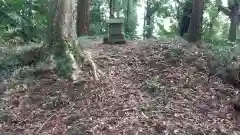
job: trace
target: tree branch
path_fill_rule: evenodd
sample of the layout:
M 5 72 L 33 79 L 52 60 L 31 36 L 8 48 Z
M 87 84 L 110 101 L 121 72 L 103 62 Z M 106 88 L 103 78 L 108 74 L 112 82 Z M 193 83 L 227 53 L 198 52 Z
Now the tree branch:
M 224 13 L 225 15 L 230 16 L 231 11 L 230 10 L 229 8 L 221 6 L 218 6 L 218 9 Z

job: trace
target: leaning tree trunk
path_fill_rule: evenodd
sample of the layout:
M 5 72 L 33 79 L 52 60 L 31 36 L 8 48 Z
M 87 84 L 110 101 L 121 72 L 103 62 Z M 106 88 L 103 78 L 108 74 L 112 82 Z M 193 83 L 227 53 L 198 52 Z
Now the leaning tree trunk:
M 80 36 L 87 35 L 89 31 L 89 18 L 90 4 L 90 0 L 78 0 L 77 11 L 77 35 Z
M 188 41 L 195 42 L 200 40 L 201 38 L 201 30 L 203 14 L 204 2 L 204 0 L 193 0 L 193 8 L 192 12 L 191 19 L 188 31 Z
M 58 71 L 59 71 L 60 75 L 72 75 L 72 79 L 77 79 L 77 75 L 80 71 L 76 59 L 80 57 L 80 51 L 81 51 L 77 45 L 76 38 L 77 40 L 76 27 L 76 15 L 77 1 L 75 0 L 54 0 L 52 4 L 52 8 L 50 20 L 49 25 L 49 33 L 47 43 L 49 49 L 53 55 L 53 57 L 56 63 Z M 73 51 L 77 51 L 77 53 L 75 52 Z

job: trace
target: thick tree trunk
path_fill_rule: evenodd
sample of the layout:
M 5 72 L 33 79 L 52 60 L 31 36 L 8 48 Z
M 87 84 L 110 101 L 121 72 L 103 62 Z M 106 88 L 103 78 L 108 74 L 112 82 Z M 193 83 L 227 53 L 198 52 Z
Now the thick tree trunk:
M 188 31 L 188 41 L 195 42 L 200 40 L 201 38 L 201 30 L 202 24 L 203 12 L 204 4 L 204 0 L 193 0 L 193 10 L 191 18 L 190 25 Z
M 89 13 L 90 9 L 90 0 L 78 0 L 77 11 L 77 35 L 80 36 L 84 35 L 88 35 L 89 29 L 89 17 L 90 13 L 89 15 L 90 11 Z
M 78 74 L 80 70 L 76 61 L 76 54 L 74 58 L 74 51 L 78 51 L 78 55 L 79 54 L 81 50 L 77 49 L 76 50 L 77 45 L 76 38 L 77 40 L 76 27 L 76 13 L 77 1 L 75 0 L 54 0 L 52 4 L 52 10 L 51 12 L 52 16 L 48 19 L 50 19 L 48 40 L 47 40 L 49 48 L 57 65 L 58 70 L 61 75 L 73 75 L 73 74 L 70 73 L 74 73 L 74 75 L 71 79 L 77 79 L 77 74 Z

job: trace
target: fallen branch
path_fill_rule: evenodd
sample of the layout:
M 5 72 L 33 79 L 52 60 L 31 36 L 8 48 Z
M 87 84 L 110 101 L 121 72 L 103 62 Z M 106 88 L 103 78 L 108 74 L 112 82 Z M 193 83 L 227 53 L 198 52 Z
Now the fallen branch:
M 63 107 L 62 109 L 50 116 L 41 126 L 36 133 L 38 134 L 49 121 L 63 110 L 65 109 Z
M 168 103 L 168 95 L 165 87 L 164 90 L 164 105 L 166 106 Z
M 74 103 L 69 106 L 67 106 L 61 109 L 49 117 L 41 126 L 37 131 L 36 133 L 38 134 L 44 127 L 52 118 L 56 116 L 65 109 L 68 108 L 72 108 L 75 104 Z M 69 103 L 71 102 L 69 101 L 68 101 Z

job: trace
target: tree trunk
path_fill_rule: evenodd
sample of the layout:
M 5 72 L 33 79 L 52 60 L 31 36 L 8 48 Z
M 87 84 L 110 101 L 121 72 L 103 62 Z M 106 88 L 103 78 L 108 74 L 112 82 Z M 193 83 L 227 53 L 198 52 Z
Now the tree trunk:
M 230 11 L 231 11 L 230 13 L 230 17 L 229 15 L 231 22 L 229 32 L 228 40 L 229 38 L 229 40 L 234 42 L 235 40 L 236 42 L 237 34 L 237 30 L 238 20 L 239 22 L 237 13 L 238 11 L 238 6 L 235 6 L 231 8 Z
M 179 26 L 180 36 L 185 38 L 185 37 L 187 34 L 190 24 L 191 17 L 192 15 L 193 3 L 188 1 L 186 1 L 181 10 L 182 10 L 181 18 L 179 22 Z
M 147 39 L 151 37 L 152 37 L 153 33 L 153 26 L 152 21 L 153 23 L 154 17 L 153 16 L 149 16 L 146 21 L 147 21 L 146 25 L 147 23 L 147 30 L 146 37 Z
M 109 7 L 110 11 L 109 16 L 111 18 L 115 18 L 114 14 L 115 12 L 115 0 L 110 0 Z
M 116 9 L 116 14 L 117 18 L 120 18 L 120 12 L 121 10 L 119 4 L 120 6 L 120 1 L 116 1 L 116 4 L 118 5 L 115 5 Z
M 153 1 L 151 0 L 147 0 L 146 14 L 145 15 L 144 21 L 146 21 L 145 24 L 144 31 L 145 29 L 144 34 L 145 38 L 149 38 L 152 37 L 154 26 L 153 21 L 154 23 L 154 15 L 159 7 L 160 6 L 160 2 Z
M 144 16 L 143 29 L 143 39 L 146 39 L 146 20 L 147 8 L 145 8 Z M 147 3 L 148 5 L 148 0 Z
M 190 25 L 188 31 L 188 41 L 195 42 L 199 41 L 201 38 L 201 30 L 202 24 L 203 12 L 204 4 L 204 0 L 193 0 L 193 7 L 191 19 Z
M 53 56 L 54 59 L 56 63 L 60 75 L 67 76 L 72 75 L 72 79 L 77 79 L 77 75 L 80 71 L 76 59 L 77 59 L 76 54 L 79 54 L 81 50 L 77 48 L 77 44 L 76 23 L 76 16 L 77 1 L 75 0 L 53 0 L 52 3 L 51 15 L 49 25 L 49 29 L 48 27 L 49 32 L 47 41 L 48 49 Z M 77 53 L 75 52 L 73 51 L 77 51 Z M 74 75 L 72 74 L 70 73 L 74 73 Z M 75 53 L 75 58 L 74 56 Z M 75 71 L 73 72 L 70 71 Z
M 130 0 L 128 0 L 127 7 L 126 16 L 125 29 L 124 27 L 125 34 L 127 37 L 127 39 L 129 35 L 128 35 L 130 31 L 129 22 L 130 6 Z
M 225 15 L 229 17 L 231 22 L 229 32 L 228 40 L 233 41 L 233 42 L 236 41 L 237 35 L 237 28 L 239 24 L 240 20 L 238 19 L 240 18 L 239 13 L 239 6 L 238 4 L 234 4 L 234 2 L 232 6 L 230 3 L 229 7 L 230 8 L 228 8 L 221 6 L 218 7 L 220 11 L 222 11 Z
M 92 1 L 88 0 L 78 0 L 77 11 L 77 35 L 79 36 L 88 35 L 89 29 L 89 23 L 90 7 L 90 2 Z
M 151 4 L 150 0 L 148 0 L 147 3 L 146 11 L 145 20 L 145 29 L 144 27 L 145 33 L 144 31 L 145 35 L 144 33 L 145 38 L 150 38 L 152 35 L 151 20 L 151 18 L 153 14 L 151 8 Z
M 182 23 L 182 19 L 183 13 L 181 12 L 185 12 L 183 10 L 185 6 L 184 3 L 179 0 L 176 0 L 177 6 L 175 7 L 179 7 L 175 10 L 177 10 L 176 18 L 178 22 L 178 31 L 180 31 Z

